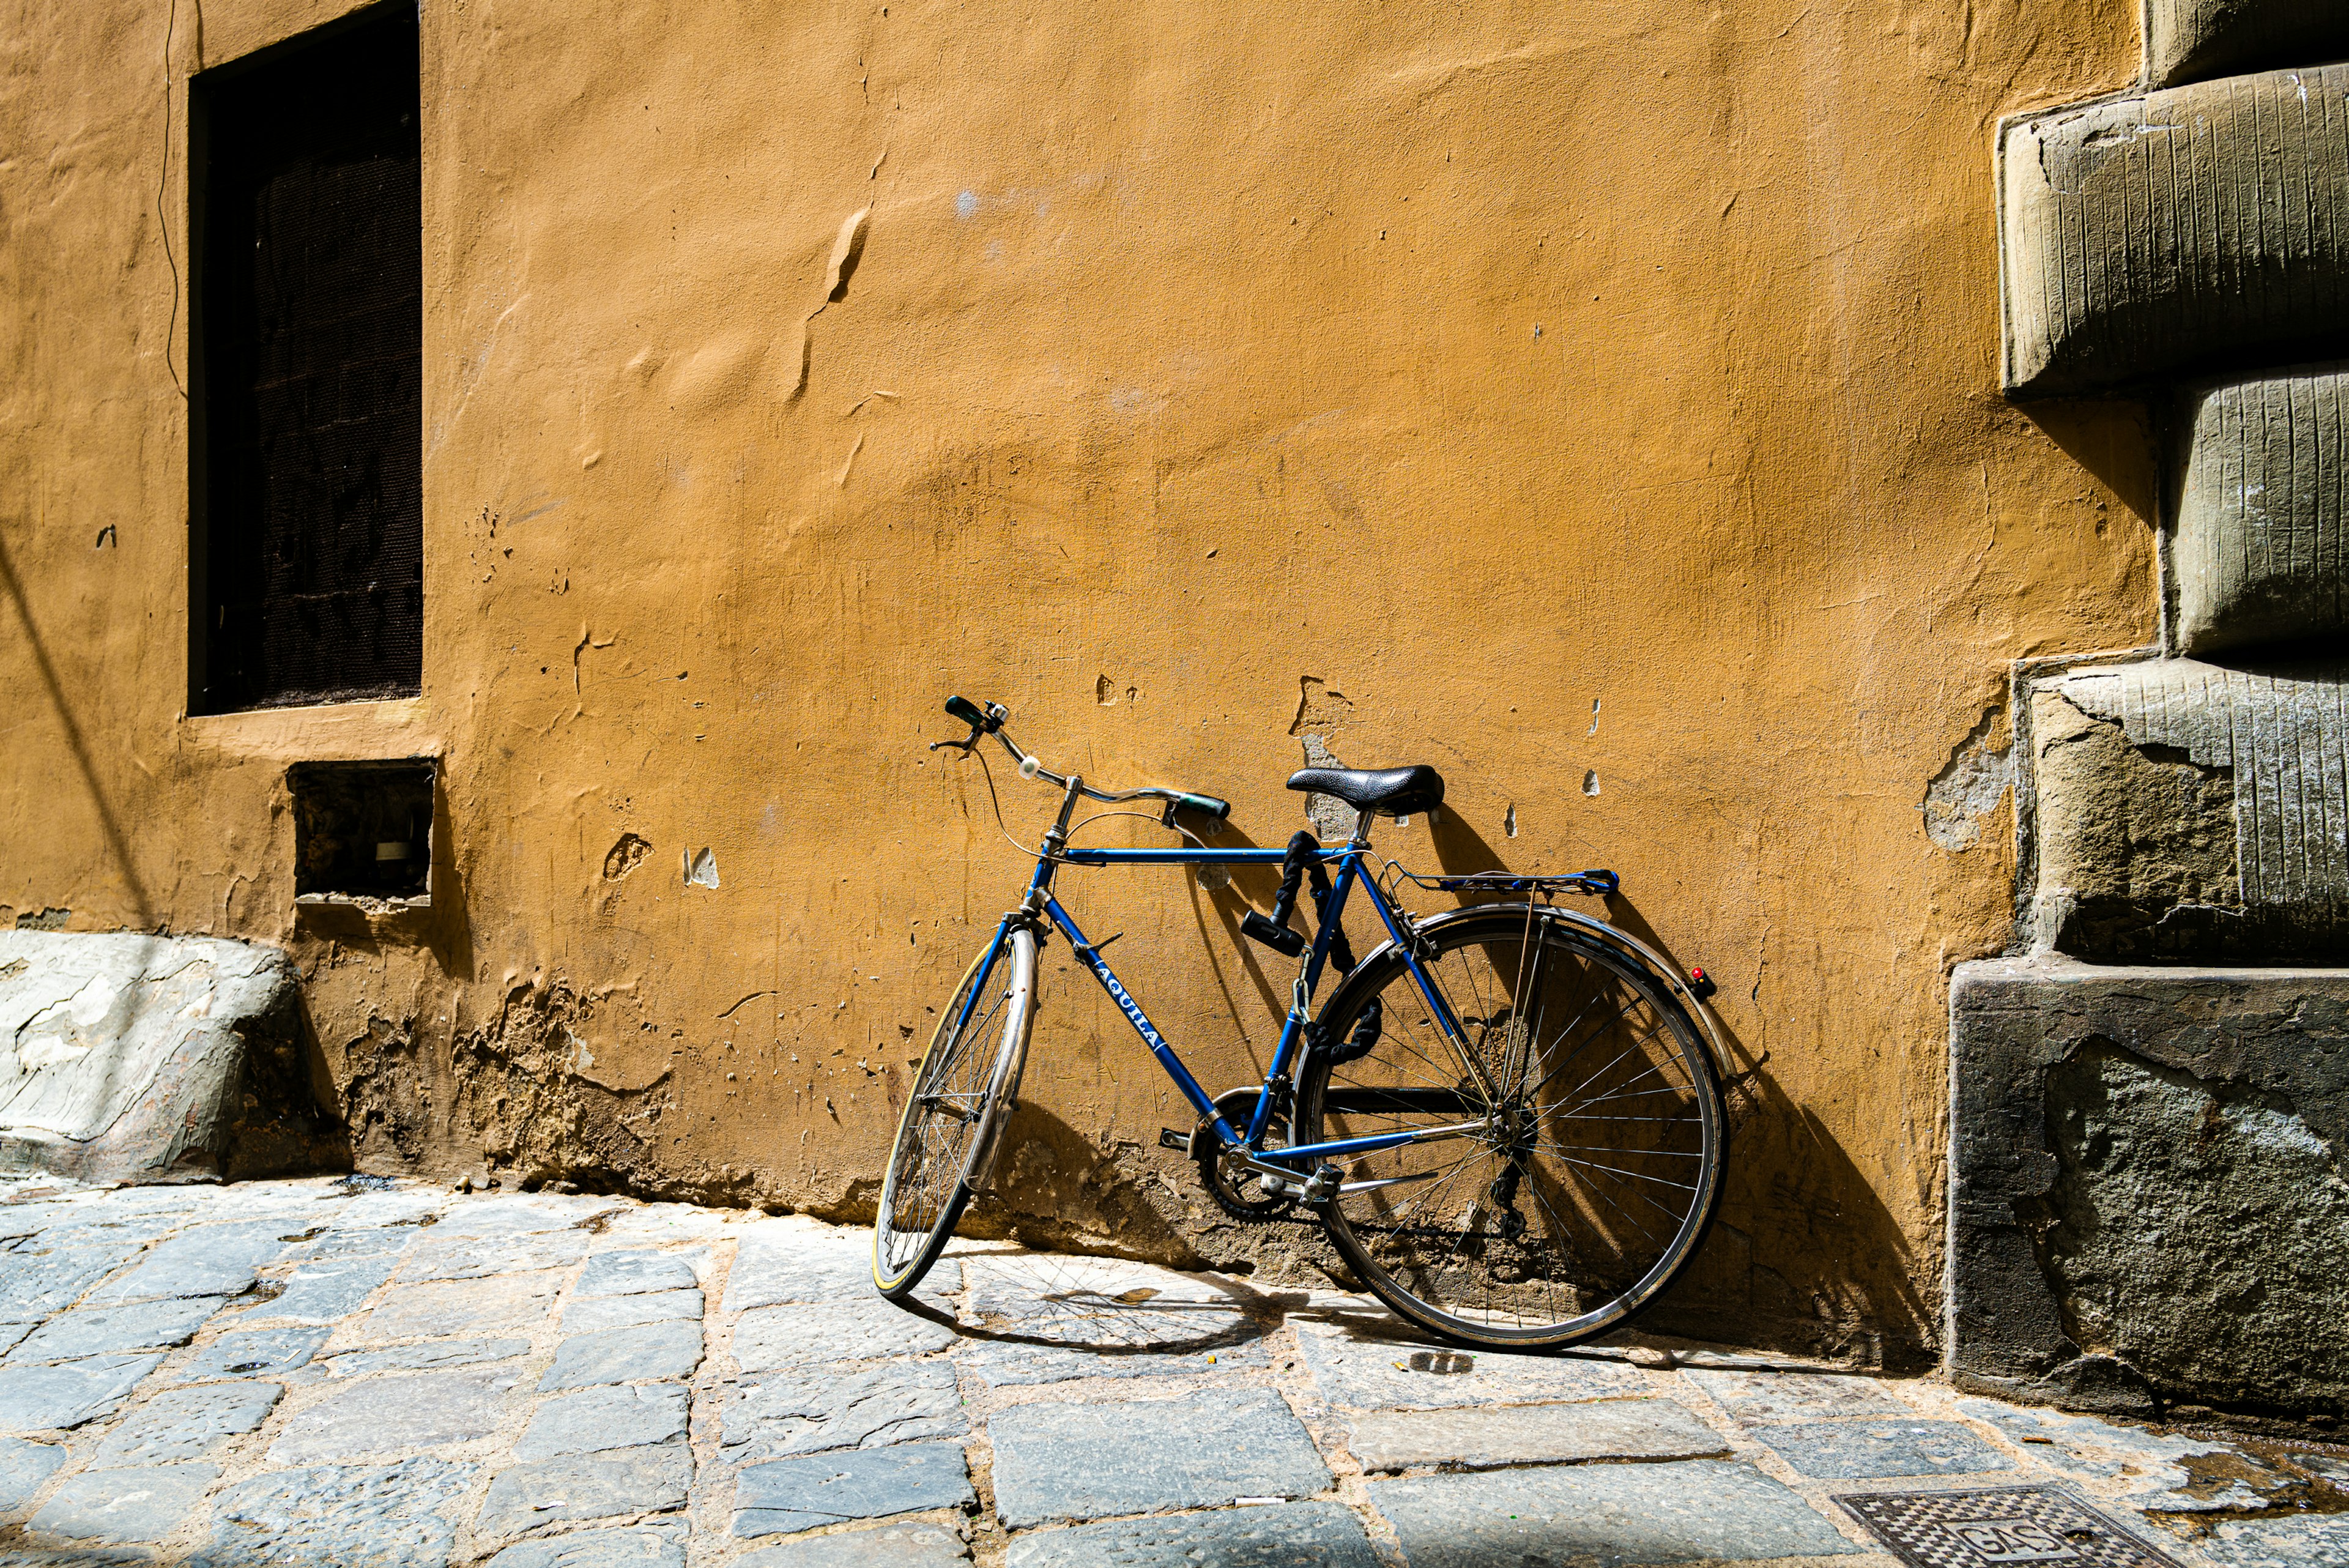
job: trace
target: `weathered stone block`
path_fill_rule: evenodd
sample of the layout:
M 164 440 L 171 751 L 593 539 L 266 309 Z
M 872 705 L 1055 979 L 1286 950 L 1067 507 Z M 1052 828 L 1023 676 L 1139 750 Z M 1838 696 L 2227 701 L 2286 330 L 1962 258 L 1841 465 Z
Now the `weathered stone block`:
M 572 1300 L 563 1308 L 562 1325 L 567 1334 L 579 1334 L 658 1323 L 679 1321 L 699 1322 L 704 1314 L 704 1296 L 698 1289 Z
M 604 1253 L 591 1258 L 583 1269 L 573 1293 L 579 1298 L 600 1297 L 698 1289 L 699 1282 L 688 1259 L 677 1254 L 646 1251 Z
M 1118 1568 L 1193 1568 L 1205 1563 L 1219 1568 L 1377 1568 L 1380 1561 L 1360 1522 L 1343 1507 L 1331 1501 L 1311 1501 L 1235 1509 L 1185 1516 L 1114 1521 L 1022 1535 L 1012 1542 L 1005 1560 L 1008 1568 L 1092 1568 L 1097 1564 L 1114 1564 Z
M 1203 1391 L 1180 1400 L 1090 1405 L 1029 1404 L 1001 1411 L 991 1419 L 997 1513 L 1007 1528 L 1018 1529 L 1055 1520 L 1083 1521 L 1156 1510 L 1225 1505 L 1240 1497 L 1308 1498 L 1330 1485 L 1330 1477 L 1306 1431 L 1277 1392 L 1259 1388 Z
M 249 1568 L 264 1562 L 275 1568 L 447 1568 L 456 1534 L 450 1512 L 470 1490 L 479 1467 L 415 1457 L 388 1466 L 311 1468 L 267 1472 L 227 1488 L 213 1502 L 211 1536 L 206 1548 L 189 1559 L 187 1568 Z
M 295 972 L 283 952 L 225 940 L 13 930 L 0 931 L 0 1166 L 47 1169 L 86 1180 L 145 1179 L 191 1173 L 245 1175 L 348 1163 L 338 1120 L 317 1102 L 300 1041 Z
M 940 1362 L 888 1364 L 856 1373 L 813 1371 L 777 1374 L 738 1386 L 722 1417 L 722 1452 L 731 1461 L 767 1459 L 841 1449 L 874 1448 L 909 1441 L 962 1437 L 968 1429 L 953 1366 Z
M 1756 1426 L 1751 1430 L 1800 1474 L 1815 1478 L 1838 1480 L 1972 1474 L 2012 1469 L 2012 1461 L 1961 1424 L 1949 1421 L 1902 1420 L 1887 1422 L 1838 1420 Z
M 33 1517 L 29 1527 L 36 1532 L 69 1538 L 114 1542 L 150 1542 L 172 1532 L 220 1476 L 218 1466 L 187 1463 L 120 1469 L 90 1469 L 68 1480 Z
M 797 1532 L 854 1520 L 974 1505 L 977 1500 L 961 1448 L 948 1444 L 918 1444 L 774 1461 L 745 1467 L 738 1476 L 732 1527 L 735 1536 L 745 1539 Z
M 2340 632 L 2349 625 L 2349 494 L 2342 480 L 2349 437 L 2349 368 L 2332 363 L 2189 389 L 2181 400 L 2183 447 L 2171 558 L 2178 644 L 2191 655 Z
M 596 1387 L 543 1402 L 512 1450 L 516 1459 L 527 1461 L 608 1449 L 645 1447 L 683 1438 L 688 1427 L 688 1391 L 680 1386 L 623 1386 Z
M 669 1321 L 629 1328 L 605 1330 L 568 1337 L 559 1345 L 554 1363 L 542 1377 L 538 1387 L 543 1392 L 639 1380 L 687 1376 L 698 1366 L 703 1353 L 703 1332 L 699 1322 Z
M 291 1417 L 269 1451 L 272 1461 L 280 1464 L 349 1458 L 409 1448 L 453 1444 L 484 1437 L 498 1429 L 510 1398 L 511 1375 L 442 1373 L 368 1380 L 336 1393 Z
M 2349 15 L 2337 6 L 2300 0 L 2147 0 L 2146 16 L 2147 77 L 2155 85 L 2165 86 L 2246 72 L 2349 57 Z
M 189 1342 L 204 1321 L 222 1305 L 216 1298 L 166 1299 L 121 1307 L 87 1309 L 65 1314 L 42 1326 L 11 1351 L 6 1359 L 12 1364 L 60 1360 L 92 1355 L 176 1346 Z
M 2333 665 L 2255 673 L 2178 659 L 2074 671 L 2038 682 L 2030 712 L 2038 865 L 2033 906 L 2042 937 L 2064 951 L 2101 961 L 2323 961 L 2349 954 L 2349 671 Z
M 949 1347 L 956 1340 L 952 1329 L 866 1293 L 831 1304 L 784 1305 L 748 1311 L 736 1324 L 731 1348 L 738 1366 L 746 1373 L 904 1355 L 919 1355 Z
M 968 1546 L 954 1531 L 927 1521 L 914 1521 L 836 1533 L 755 1551 L 735 1560 L 733 1568 L 959 1568 L 970 1559 Z
M 69 1428 L 112 1412 L 131 1389 L 164 1359 L 160 1355 L 97 1355 L 78 1362 L 0 1369 L 0 1432 L 26 1432 Z
M 1340 1328 L 1301 1323 L 1295 1328 L 1300 1354 L 1319 1397 L 1334 1407 L 1356 1408 L 1426 1408 L 1573 1400 L 1637 1394 L 1647 1386 L 1638 1371 L 1619 1361 L 1573 1356 L 1540 1356 L 1486 1350 L 1432 1349 L 1423 1343 L 1362 1337 Z
M 692 1455 L 681 1443 L 570 1456 L 517 1465 L 495 1477 L 475 1529 L 484 1537 L 502 1540 L 544 1523 L 668 1511 L 684 1505 L 692 1473 Z
M 2160 1399 L 2338 1414 L 2349 1403 L 2349 1188 L 2338 1176 L 2349 1131 L 2349 971 L 2097 968 L 2050 957 L 1960 965 L 1951 988 L 1951 1181 L 1949 1352 L 1953 1375 L 1976 1387 L 2083 1407 L 2149 1412 Z
M 521 1542 L 504 1549 L 490 1561 L 489 1568 L 685 1568 L 686 1532 L 680 1521 L 654 1521 L 631 1529 L 587 1531 Z
M 68 1455 L 64 1446 L 14 1438 L 0 1438 L 0 1511 L 18 1509 L 65 1461 Z
M 257 1428 L 282 1395 L 283 1387 L 273 1382 L 218 1384 L 168 1392 L 145 1402 L 120 1419 L 98 1448 L 92 1463 L 99 1469 L 157 1464 L 211 1457 L 231 1438 Z
M 1697 1459 L 1667 1465 L 1597 1465 L 1372 1480 L 1367 1484 L 1371 1501 L 1392 1523 L 1412 1568 L 1485 1568 L 1506 1563 L 1670 1563 L 1840 1555 L 1862 1551 L 1792 1490 L 1744 1463 Z
M 1348 1445 L 1366 1471 L 1395 1471 L 1423 1468 L 1473 1469 L 1526 1464 L 1635 1459 L 1675 1459 L 1727 1454 L 1729 1442 L 1671 1399 L 1650 1397 L 1562 1405 L 1372 1413 L 1357 1417 L 1351 1424 Z
M 331 1325 L 305 1325 L 246 1331 L 222 1334 L 180 1368 L 175 1376 L 184 1381 L 258 1375 L 269 1376 L 292 1371 L 306 1365 L 333 1332 Z
M 2002 133 L 2000 160 L 2006 388 L 2017 395 L 2075 395 L 2106 390 L 2223 353 L 2271 348 L 2286 353 L 2349 324 L 2349 65 L 2240 77 L 2009 120 Z
M 1744 1422 L 1836 1417 L 1899 1417 L 1916 1414 L 1889 1393 L 1878 1379 L 1850 1376 L 1692 1368 L 1684 1374 L 1734 1418 Z

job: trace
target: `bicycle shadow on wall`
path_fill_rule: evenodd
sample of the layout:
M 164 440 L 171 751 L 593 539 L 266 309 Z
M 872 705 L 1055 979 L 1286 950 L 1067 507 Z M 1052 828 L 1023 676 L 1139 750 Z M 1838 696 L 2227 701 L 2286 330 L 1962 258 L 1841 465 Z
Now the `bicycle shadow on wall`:
M 1727 1182 L 1719 1213 L 1688 1274 L 1639 1318 L 1635 1330 L 1859 1362 L 1903 1371 L 1933 1363 L 1937 1318 L 1913 1280 L 1913 1253 L 1898 1220 L 1816 1113 L 1795 1105 L 1719 1011 L 1707 1007 L 1724 1055 L 1720 1064 L 1728 1114 Z M 1506 868 L 1500 855 L 1458 812 L 1446 807 L 1430 824 L 1434 854 L 1446 875 Z M 1687 974 L 1692 963 L 1645 918 L 1634 898 L 1619 891 L 1607 898 L 1603 918 Z M 1509 895 L 1472 895 L 1467 902 L 1507 902 Z

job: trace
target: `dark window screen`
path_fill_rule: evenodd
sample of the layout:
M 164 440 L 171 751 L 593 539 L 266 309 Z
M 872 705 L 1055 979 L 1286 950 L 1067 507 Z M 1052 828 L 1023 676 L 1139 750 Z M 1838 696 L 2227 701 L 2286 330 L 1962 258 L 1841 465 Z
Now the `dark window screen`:
M 202 409 L 198 709 L 213 711 L 414 695 L 419 689 L 421 656 L 421 264 L 418 32 L 414 11 L 405 6 L 249 65 L 198 78 L 199 368 Z

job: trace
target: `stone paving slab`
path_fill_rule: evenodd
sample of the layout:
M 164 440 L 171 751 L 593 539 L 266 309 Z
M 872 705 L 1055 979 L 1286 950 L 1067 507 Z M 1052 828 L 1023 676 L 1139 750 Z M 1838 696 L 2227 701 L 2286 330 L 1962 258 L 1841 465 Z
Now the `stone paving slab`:
M 572 1293 L 578 1298 L 619 1296 L 679 1290 L 698 1290 L 700 1282 L 688 1255 L 653 1251 L 609 1251 L 592 1256 L 583 1269 Z
M 1370 1480 L 1370 1501 L 1392 1525 L 1411 1568 L 1494 1568 L 1494 1564 L 1568 1563 L 1662 1563 L 1837 1555 L 1862 1552 L 1796 1493 L 1749 1465 L 1729 1460 L 1696 1459 L 1660 1465 L 1592 1465 Z
M 761 1549 L 736 1559 L 732 1568 L 958 1568 L 969 1559 L 968 1546 L 952 1531 L 924 1520 L 829 1534 Z
M 67 1306 L 138 1254 L 142 1243 L 109 1238 L 78 1244 L 58 1243 L 44 1250 L 0 1254 L 0 1317 L 13 1322 L 37 1318 Z
M 230 1376 L 276 1376 L 305 1366 L 329 1337 L 331 1327 L 317 1325 L 271 1328 L 224 1334 L 179 1368 L 176 1376 L 183 1382 Z
M 2334 1516 L 2220 1521 L 2209 1534 L 2195 1542 L 2199 1552 L 2224 1568 L 2337 1568 L 2349 1562 L 2349 1517 Z
M 699 1364 L 703 1352 L 703 1329 L 698 1322 L 669 1322 L 576 1335 L 560 1343 L 554 1364 L 537 1385 L 542 1392 L 629 1381 L 688 1376 Z
M 1172 1353 L 1245 1339 L 1257 1327 L 1254 1295 L 1244 1288 L 1120 1260 L 1020 1253 L 975 1255 L 963 1260 L 969 1290 L 968 1314 L 981 1323 L 1008 1329 L 1026 1338 L 1071 1345 L 1097 1345 Z
M 35 1442 L 18 1438 L 0 1438 L 0 1511 L 14 1511 L 21 1507 L 67 1459 L 67 1450 L 61 1445 Z
M 505 1548 L 490 1560 L 489 1568 L 685 1568 L 686 1541 L 681 1521 L 656 1521 L 624 1530 L 592 1530 L 521 1542 Z
M 390 1289 L 347 1343 L 359 1345 L 442 1335 L 486 1335 L 538 1325 L 551 1314 L 564 1276 L 555 1271 L 399 1285 Z
M 581 1334 L 667 1321 L 689 1321 L 698 1324 L 706 1314 L 703 1293 L 696 1289 L 571 1301 L 562 1314 L 562 1325 L 567 1333 Z
M 781 1241 L 745 1237 L 739 1248 L 729 1278 L 724 1310 L 730 1314 L 763 1306 L 850 1300 L 872 1293 L 870 1253 L 865 1249 L 794 1240 Z M 949 1271 L 951 1263 L 942 1261 L 935 1272 Z
M 1133 1352 L 1110 1347 L 1039 1345 L 1013 1340 L 968 1341 L 956 1358 L 964 1368 L 992 1386 L 1031 1386 L 1102 1376 L 1127 1378 L 1186 1376 L 1264 1368 L 1269 1365 L 1268 1353 L 1262 1339 L 1221 1345 L 1213 1350 L 1177 1353 Z
M 357 1256 L 325 1258 L 297 1265 L 280 1297 L 262 1310 L 264 1316 L 316 1323 L 338 1321 L 356 1309 L 389 1278 L 398 1262 L 397 1252 L 381 1252 Z
M 289 1417 L 268 1452 L 273 1463 L 292 1464 L 353 1458 L 412 1447 L 443 1446 L 489 1436 L 496 1430 L 509 1404 L 510 1376 L 481 1372 L 425 1374 L 369 1379 L 338 1390 Z
M 16 1345 L 5 1358 L 11 1364 L 63 1360 L 94 1355 L 172 1347 L 186 1344 L 221 1304 L 217 1298 L 168 1299 L 119 1307 L 87 1308 L 54 1317 Z
M 1113 1563 L 1119 1568 L 1382 1568 L 1361 1523 L 1342 1506 L 1325 1501 L 1241 1508 L 1205 1513 L 1091 1524 L 1021 1536 L 1011 1542 L 1005 1568 L 1087 1568 Z
M 684 1438 L 688 1422 L 688 1391 L 681 1386 L 605 1386 L 543 1401 L 512 1450 L 516 1459 L 533 1460 L 605 1449 L 643 1447 Z
M 87 1470 L 67 1480 L 29 1521 L 32 1531 L 66 1538 L 119 1542 L 154 1542 L 172 1532 L 197 1506 L 222 1472 L 216 1465 L 198 1463 L 179 1463 L 125 1469 Z
M 1649 1384 L 1636 1369 L 1619 1361 L 1564 1356 L 1534 1356 L 1495 1352 L 1431 1349 L 1422 1344 L 1359 1338 L 1345 1330 L 1301 1323 L 1295 1327 L 1300 1355 L 1320 1397 L 1334 1407 L 1365 1409 L 1431 1408 L 1597 1398 L 1648 1392 Z
M 960 1446 L 947 1444 L 919 1444 L 774 1461 L 745 1467 L 737 1477 L 732 1529 L 736 1537 L 747 1539 L 796 1532 L 852 1521 L 975 1505 L 977 1500 Z
M 777 1375 L 740 1386 L 726 1405 L 722 1417 L 722 1451 L 728 1459 L 744 1462 L 843 1449 L 876 1448 L 907 1441 L 962 1437 L 969 1430 L 953 1366 L 943 1362 L 894 1364 L 854 1373 Z
M 187 1561 L 189 1568 L 445 1568 L 454 1545 L 455 1527 L 450 1514 L 473 1483 L 478 1466 L 413 1457 L 385 1466 L 323 1467 L 270 1471 L 226 1489 L 213 1501 L 212 1535 L 205 1547 Z
M 1684 1374 L 1730 1415 L 1743 1421 L 1789 1421 L 1847 1417 L 1893 1418 L 1914 1416 L 1917 1412 L 1885 1389 L 1880 1380 L 1857 1376 L 1816 1374 L 1692 1370 Z
M 69 1428 L 110 1413 L 136 1385 L 165 1359 L 160 1355 L 101 1355 L 57 1365 L 0 1368 L 0 1432 L 16 1433 Z
M 681 1443 L 566 1456 L 515 1465 L 501 1472 L 492 1483 L 475 1530 L 485 1538 L 506 1539 L 549 1522 L 591 1520 L 671 1510 L 684 1505 L 692 1474 L 692 1455 Z
M 836 1303 L 766 1307 L 745 1313 L 735 1326 L 731 1349 L 736 1365 L 745 1373 L 927 1353 L 948 1348 L 957 1337 L 950 1327 L 870 1294 L 868 1280 L 866 1293 Z
M 158 1244 L 130 1272 L 93 1291 L 88 1299 L 92 1305 L 114 1304 L 167 1296 L 228 1296 L 241 1293 L 255 1282 L 259 1266 L 274 1260 L 285 1251 L 283 1220 L 263 1220 L 195 1227 Z
M 2214 1487 L 2198 1486 L 2187 1462 L 2206 1456 L 2222 1456 L 2224 1468 L 2242 1476 L 2255 1476 L 2268 1468 L 2240 1450 L 2216 1439 L 2154 1432 L 2046 1408 L 2009 1407 L 1988 1399 L 1966 1398 L 1956 1402 L 1958 1412 L 1985 1421 L 2013 1440 L 2024 1445 L 2034 1459 L 2063 1475 L 2083 1481 L 2116 1483 L 2136 1506 L 2172 1512 L 2221 1511 L 2263 1506 L 2258 1490 L 2248 1484 Z
M 1844 1480 L 1971 1474 L 2012 1469 L 2013 1463 L 1959 1422 L 1910 1420 L 1894 1422 L 1837 1421 L 1753 1426 L 1750 1430 L 1800 1474 L 1819 1479 Z
M 398 1277 L 412 1282 L 498 1276 L 567 1267 L 579 1262 L 587 1252 L 589 1239 L 585 1232 L 567 1231 L 551 1233 L 472 1239 L 433 1240 L 418 1243 L 404 1258 Z
M 1332 1481 L 1308 1433 L 1276 1390 L 1205 1389 L 1181 1400 L 1074 1405 L 1030 1403 L 1000 1411 L 990 1419 L 996 1510 L 1006 1528 L 1018 1529 L 1055 1520 L 1081 1521 L 1166 1509 L 1219 1506 L 1241 1497 L 1298 1498 L 1318 1493 Z
M 388 1371 L 418 1370 L 500 1362 L 526 1355 L 532 1347 L 526 1339 L 510 1337 L 486 1340 L 447 1340 L 374 1350 L 347 1352 L 328 1358 L 322 1365 L 332 1376 L 351 1377 Z
M 460 1198 L 447 1204 L 435 1232 L 436 1239 L 502 1238 L 573 1231 L 619 1206 L 608 1199 L 547 1193 Z
M 103 1468 L 159 1464 L 210 1457 L 234 1437 L 257 1429 L 284 1393 L 281 1386 L 268 1381 L 212 1384 L 168 1391 L 145 1401 L 119 1420 L 97 1449 L 91 1463 Z
M 1646 1397 L 1559 1405 L 1369 1413 L 1353 1420 L 1348 1446 L 1367 1471 L 1396 1471 L 1420 1468 L 1470 1469 L 1609 1459 L 1667 1460 L 1727 1454 L 1728 1440 L 1670 1398 Z

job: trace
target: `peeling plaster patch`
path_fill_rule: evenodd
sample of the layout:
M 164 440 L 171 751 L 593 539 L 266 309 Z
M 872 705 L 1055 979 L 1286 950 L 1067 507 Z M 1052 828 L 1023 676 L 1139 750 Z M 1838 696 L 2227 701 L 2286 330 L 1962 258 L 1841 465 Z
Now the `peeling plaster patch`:
M 67 929 L 72 911 L 65 908 L 45 908 L 37 911 L 21 911 L 16 916 L 14 929 L 53 931 L 60 931 Z
M 1602 699 L 1594 698 L 1591 706 L 1591 717 L 1589 726 L 1587 732 L 1587 737 L 1595 736 L 1599 727 Z
M 1343 693 L 1329 687 L 1322 679 L 1303 674 L 1299 679 L 1300 695 L 1299 706 L 1288 732 L 1293 736 L 1304 735 L 1308 730 L 1329 732 L 1342 726 L 1350 717 L 1354 705 Z M 1335 763 L 1315 763 L 1315 766 L 1340 766 Z M 1314 737 L 1308 737 L 1309 749 L 1319 742 Z
M 1104 673 L 1098 677 L 1096 686 L 1096 700 L 1098 704 L 1103 706 L 1113 705 L 1117 700 L 1114 685 L 1110 677 Z
M 1355 813 L 1337 797 L 1309 792 L 1304 811 L 1317 836 L 1325 841 L 1344 840 L 1351 836 Z M 1300 739 L 1306 766 L 1319 768 L 1341 768 L 1346 765 L 1330 752 L 1321 734 L 1306 732 Z
M 1998 805 L 2012 784 L 2014 769 L 2011 749 L 1992 750 L 1990 733 L 2001 716 L 1994 708 L 1984 713 L 1965 738 L 1952 749 L 1949 762 L 1929 784 L 1920 808 L 1928 836 L 1938 847 L 1959 853 L 1976 846 L 1982 836 L 1982 823 Z
M 1595 770 L 1587 770 L 1582 784 L 1582 793 L 1587 796 L 1597 797 L 1601 792 L 1599 777 Z
M 696 851 L 686 852 L 684 856 L 684 880 L 688 886 L 697 886 L 714 889 L 721 886 L 713 851 L 707 846 Z
M 977 213 L 979 204 L 979 199 L 974 191 L 966 190 L 959 192 L 956 200 L 956 212 L 958 219 L 968 220 Z
M 1517 824 L 1513 802 L 1508 806 L 1505 815 L 1504 824 L 1505 836 L 1514 839 L 1517 835 Z
M 602 874 L 606 881 L 617 881 L 626 877 L 645 859 L 651 847 L 650 842 L 636 833 L 624 833 L 605 857 Z
M 826 303 L 835 303 L 844 298 L 848 285 L 860 261 L 865 242 L 871 208 L 860 210 L 843 222 L 828 262 L 826 280 Z

